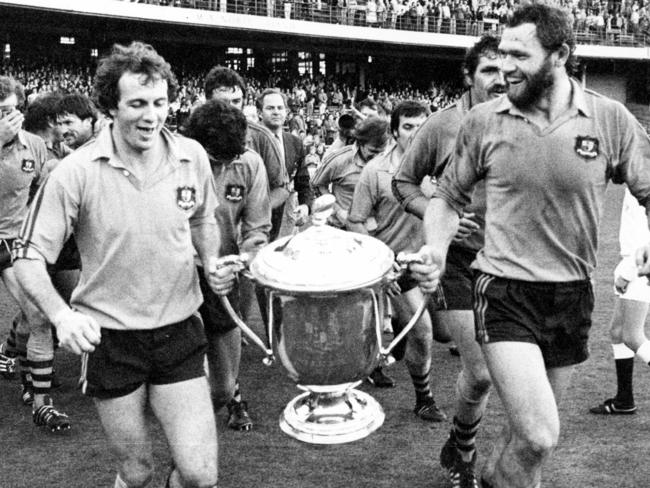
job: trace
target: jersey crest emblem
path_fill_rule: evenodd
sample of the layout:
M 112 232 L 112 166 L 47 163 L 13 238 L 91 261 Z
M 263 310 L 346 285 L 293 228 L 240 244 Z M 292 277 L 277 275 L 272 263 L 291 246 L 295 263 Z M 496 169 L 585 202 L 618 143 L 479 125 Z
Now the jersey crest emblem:
M 575 150 L 577 154 L 586 159 L 592 159 L 596 158 L 599 154 L 599 142 L 597 138 L 586 136 L 576 136 Z
M 234 202 L 238 202 L 242 201 L 244 193 L 244 186 L 238 185 L 227 185 L 225 191 L 225 198 L 229 201 Z
M 177 200 L 177 204 L 180 208 L 184 210 L 188 210 L 192 208 L 196 205 L 196 190 L 194 187 L 186 186 L 178 187 L 176 191 Z
M 23 172 L 28 173 L 33 173 L 35 170 L 35 161 L 32 159 L 23 159 L 22 161 L 21 168 Z

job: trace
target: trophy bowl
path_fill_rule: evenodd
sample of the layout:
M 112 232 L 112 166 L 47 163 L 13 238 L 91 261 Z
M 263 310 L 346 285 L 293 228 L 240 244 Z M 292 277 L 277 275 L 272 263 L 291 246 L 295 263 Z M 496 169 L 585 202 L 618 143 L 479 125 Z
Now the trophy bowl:
M 379 403 L 368 394 L 355 389 L 381 362 L 386 362 L 392 348 L 410 330 L 427 305 L 423 303 L 407 326 L 392 342 L 388 348 L 382 348 L 382 329 L 387 287 L 399 277 L 406 265 L 396 266 L 394 253 L 382 242 L 372 237 L 344 231 L 325 225 L 325 218 L 312 218 L 313 226 L 301 233 L 276 240 L 260 250 L 251 263 L 246 275 L 265 290 L 268 308 L 267 343 L 263 341 L 237 317 L 233 317 L 242 329 L 266 354 L 267 365 L 278 356 L 289 376 L 304 392 L 287 405 L 280 417 L 280 427 L 287 434 L 301 441 L 317 444 L 335 444 L 353 441 L 365 437 L 382 425 L 385 415 Z M 224 297 L 226 308 L 232 309 Z

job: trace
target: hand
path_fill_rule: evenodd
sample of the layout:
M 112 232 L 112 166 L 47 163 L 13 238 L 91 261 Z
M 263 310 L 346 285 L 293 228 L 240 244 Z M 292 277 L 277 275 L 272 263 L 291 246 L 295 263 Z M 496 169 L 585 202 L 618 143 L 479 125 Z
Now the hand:
M 217 295 L 223 296 L 228 295 L 235 285 L 237 278 L 237 273 L 242 267 L 236 264 L 219 265 L 219 259 L 215 257 L 211 257 L 209 260 L 208 266 L 205 271 L 205 277 L 212 291 Z
M 648 243 L 638 249 L 635 254 L 635 263 L 637 268 L 637 272 L 638 276 L 646 276 L 650 275 L 650 243 Z
M 12 112 L 0 119 L 0 144 L 3 145 L 9 143 L 16 135 L 21 128 L 24 118 L 23 114 L 17 110 L 12 111 Z
M 625 293 L 630 282 L 626 279 L 620 276 L 616 276 L 615 279 L 614 285 L 616 292 L 620 294 L 624 294 Z
M 91 317 L 85 314 L 67 308 L 56 314 L 53 321 L 56 328 L 58 340 L 61 345 L 76 354 L 80 355 L 85 352 L 93 352 L 101 340 L 101 329 L 97 322 Z
M 409 268 L 413 276 L 418 282 L 421 289 L 424 293 L 434 293 L 437 289 L 444 267 L 444 257 L 440 256 L 430 247 L 426 245 L 421 248 L 419 252 L 421 259 L 420 263 L 414 262 L 409 264 Z
M 385 290 L 387 295 L 390 297 L 395 297 L 399 296 L 402 292 L 401 288 L 397 281 L 392 281 L 394 282 L 389 283 Z
M 463 240 L 468 237 L 479 229 L 479 225 L 472 219 L 475 217 L 475 213 L 464 213 L 462 217 L 459 222 L 459 227 L 457 232 L 453 239 L 454 242 L 458 242 Z

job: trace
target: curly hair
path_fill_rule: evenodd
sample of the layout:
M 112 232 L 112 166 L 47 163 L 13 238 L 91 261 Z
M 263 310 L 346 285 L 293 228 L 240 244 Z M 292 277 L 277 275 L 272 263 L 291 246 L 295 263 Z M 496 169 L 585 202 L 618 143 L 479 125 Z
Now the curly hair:
M 566 64 L 567 70 L 570 74 L 575 71 L 577 64 L 574 53 L 576 48 L 575 34 L 573 30 L 572 23 L 568 13 L 565 9 L 543 3 L 536 2 L 523 5 L 515 10 L 512 16 L 508 21 L 507 28 L 513 28 L 523 24 L 530 23 L 536 25 L 536 34 L 543 48 L 550 53 L 557 50 L 565 43 L 569 48 L 569 57 Z
M 178 83 L 169 63 L 161 56 L 155 50 L 152 46 L 135 40 L 127 46 L 114 44 L 111 53 L 100 60 L 96 73 L 94 83 L 94 92 L 98 107 L 108 115 L 110 110 L 117 108 L 120 97 L 118 84 L 123 74 L 127 72 L 146 75 L 146 83 L 159 79 L 167 82 L 168 102 L 174 101 L 177 95 Z
M 57 121 L 57 115 L 56 106 L 62 97 L 61 93 L 54 93 L 42 94 L 32 101 L 27 108 L 25 115 L 24 124 L 25 130 L 34 134 L 45 131 L 50 128 L 50 125 L 55 125 Z
M 90 98 L 79 93 L 70 93 L 61 97 L 56 105 L 56 115 L 62 115 L 67 114 L 76 115 L 81 120 L 91 118 L 93 125 L 97 119 L 97 110 Z
M 478 66 L 480 57 L 489 54 L 494 54 L 498 53 L 498 49 L 500 38 L 493 34 L 489 33 L 485 33 L 481 37 L 475 44 L 466 51 L 463 62 L 462 67 L 463 74 L 473 78 L 473 77 Z
M 206 98 L 210 99 L 214 90 L 220 87 L 233 87 L 231 88 L 239 87 L 244 95 L 246 91 L 246 88 L 244 80 L 238 73 L 231 69 L 223 66 L 214 66 L 206 76 L 204 89 Z
M 246 118 L 240 110 L 219 99 L 208 101 L 194 110 L 187 121 L 183 133 L 187 136 L 198 141 L 212 158 L 231 161 L 246 151 L 246 137 L 247 125 Z
M 25 94 L 23 85 L 16 80 L 12 77 L 8 76 L 0 76 L 0 101 L 4 100 L 13 94 L 15 94 L 17 98 L 17 102 L 18 108 L 22 106 L 25 100 Z

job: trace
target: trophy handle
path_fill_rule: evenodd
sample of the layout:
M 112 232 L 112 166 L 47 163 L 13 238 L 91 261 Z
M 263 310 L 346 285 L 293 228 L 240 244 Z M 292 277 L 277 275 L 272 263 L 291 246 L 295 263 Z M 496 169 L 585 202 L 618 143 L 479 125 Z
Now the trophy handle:
M 386 348 L 382 347 L 381 346 L 380 353 L 383 363 L 387 365 L 395 361 L 388 358 L 390 354 L 399 341 L 403 339 L 419 320 L 426 309 L 428 300 L 428 294 L 422 301 L 414 314 L 402 331 L 394 338 Z
M 269 341 L 268 345 L 264 343 L 254 331 L 250 328 L 245 323 L 234 310 L 227 296 L 218 296 L 224 308 L 235 323 L 242 331 L 250 339 L 264 352 L 266 356 L 262 361 L 267 366 L 271 365 L 275 360 L 271 344 L 271 332 L 272 315 L 269 315 Z M 221 266 L 232 265 L 240 267 L 239 271 L 250 279 L 254 281 L 252 276 L 246 268 L 251 257 L 246 252 L 240 255 L 235 255 L 225 256 L 217 259 L 214 265 L 217 268 Z M 272 311 L 272 305 L 269 303 L 269 310 Z

